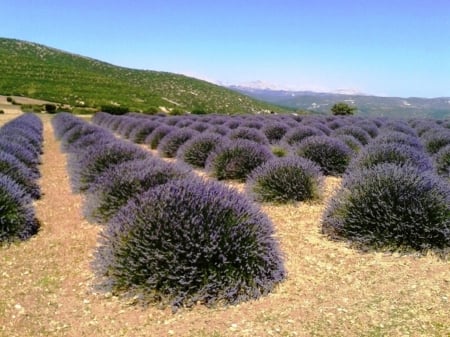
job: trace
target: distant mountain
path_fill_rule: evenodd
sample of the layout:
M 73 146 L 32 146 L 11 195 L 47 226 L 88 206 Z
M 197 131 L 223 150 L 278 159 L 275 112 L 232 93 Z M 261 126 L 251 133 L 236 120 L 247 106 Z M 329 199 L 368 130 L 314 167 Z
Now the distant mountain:
M 358 113 L 365 116 L 388 116 L 398 118 L 423 117 L 436 118 L 440 119 L 445 118 L 450 118 L 450 97 L 432 98 L 433 99 L 411 97 L 409 98 L 372 96 L 359 93 L 320 93 L 308 91 L 275 90 L 267 88 L 260 88 L 253 86 L 229 86 L 229 88 L 251 97 L 278 105 L 300 110 L 306 110 L 318 113 L 329 114 L 331 108 L 335 103 L 343 101 L 358 108 Z
M 23 96 L 76 106 L 98 108 L 102 105 L 116 105 L 125 106 L 134 111 L 142 111 L 158 109 L 200 110 L 207 112 L 228 113 L 246 113 L 262 111 L 286 111 L 286 109 L 262 102 L 227 88 L 204 81 L 181 75 L 165 72 L 132 69 L 117 66 L 83 56 L 77 55 L 34 43 L 12 39 L 0 38 L 0 95 Z

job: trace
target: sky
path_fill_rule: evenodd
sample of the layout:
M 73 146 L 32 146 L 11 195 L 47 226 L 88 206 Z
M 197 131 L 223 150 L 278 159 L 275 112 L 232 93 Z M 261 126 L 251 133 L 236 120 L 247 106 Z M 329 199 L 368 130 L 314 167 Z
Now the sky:
M 416 97 L 450 97 L 450 0 L 193 0 L 1 0 L 0 37 L 12 38 L 34 42 L 126 67 L 180 73 L 217 83 L 230 84 L 243 84 L 260 81 L 279 88 L 328 92 L 340 90 L 385 96 Z

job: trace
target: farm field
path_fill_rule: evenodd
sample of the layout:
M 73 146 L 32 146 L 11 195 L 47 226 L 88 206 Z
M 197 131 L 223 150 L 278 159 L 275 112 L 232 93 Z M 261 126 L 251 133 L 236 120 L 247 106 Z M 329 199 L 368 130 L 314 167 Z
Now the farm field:
M 450 336 L 450 270 L 448 262 L 431 253 L 425 255 L 371 252 L 365 253 L 349 248 L 346 243 L 331 241 L 321 234 L 321 218 L 328 200 L 341 184 L 341 178 L 326 176 L 324 195 L 322 201 L 306 202 L 284 205 L 262 204 L 262 208 L 272 221 L 284 256 L 287 277 L 268 296 L 233 306 L 209 308 L 199 305 L 173 313 L 170 308 L 142 307 L 132 298 L 126 299 L 96 291 L 95 278 L 90 266 L 92 256 L 102 227 L 87 222 L 82 215 L 83 196 L 72 192 L 66 165 L 67 159 L 55 137 L 49 115 L 42 115 L 44 126 L 44 146 L 42 158 L 40 185 L 43 197 L 34 203 L 42 230 L 29 240 L 0 248 L 0 336 L 241 336 Z M 0 117 L 0 124 L 17 115 L 7 114 Z M 233 182 L 233 186 L 243 191 L 243 184 Z

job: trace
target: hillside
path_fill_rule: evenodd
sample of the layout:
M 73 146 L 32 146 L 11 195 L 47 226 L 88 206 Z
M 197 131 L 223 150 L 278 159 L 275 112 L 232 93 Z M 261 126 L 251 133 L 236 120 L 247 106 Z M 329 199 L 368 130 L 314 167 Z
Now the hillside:
M 305 91 L 288 91 L 264 89 L 258 89 L 246 87 L 233 86 L 232 89 L 257 99 L 263 100 L 275 104 L 295 109 L 307 110 L 312 112 L 330 114 L 330 109 L 336 102 L 343 101 L 356 106 L 360 115 L 367 116 L 386 116 L 400 118 L 422 117 L 435 118 L 446 118 L 450 117 L 450 97 L 432 98 L 433 99 L 410 97 L 411 98 L 391 97 L 385 97 L 357 94 L 351 95 L 347 94 L 325 93 L 320 93 Z
M 172 73 L 132 69 L 116 66 L 90 58 L 69 53 L 34 43 L 10 39 L 0 38 L 0 95 L 23 96 L 56 102 L 73 106 L 92 107 L 98 108 L 102 105 L 118 105 L 125 106 L 135 111 L 146 111 L 163 108 L 170 109 L 176 108 L 189 111 L 196 109 L 208 112 L 229 113 L 254 112 L 268 110 L 282 111 L 284 109 L 248 97 L 226 88 L 196 79 Z

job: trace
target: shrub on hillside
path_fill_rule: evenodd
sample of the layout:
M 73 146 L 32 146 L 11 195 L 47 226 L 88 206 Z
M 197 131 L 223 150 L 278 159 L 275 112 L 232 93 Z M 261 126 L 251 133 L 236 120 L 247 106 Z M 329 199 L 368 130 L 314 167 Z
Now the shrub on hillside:
M 219 135 L 211 133 L 203 133 L 192 138 L 183 144 L 179 149 L 177 153 L 177 157 L 182 161 L 192 166 L 200 168 L 204 168 L 208 157 L 216 148 L 220 144 L 226 141 L 226 139 Z
M 102 105 L 101 107 L 101 111 L 107 113 L 114 115 L 123 115 L 129 112 L 129 108 L 116 105 Z
M 382 164 L 369 169 L 357 171 L 345 177 L 343 186 L 333 198 L 324 215 L 322 228 L 323 232 L 332 238 L 348 240 L 361 248 L 377 248 L 392 250 L 402 249 L 409 250 L 448 249 L 450 245 L 450 186 L 429 171 L 420 171 L 415 167 L 406 165 L 401 167 L 393 164 Z
M 247 140 L 238 140 L 234 142 L 222 144 L 215 151 L 211 153 L 206 162 L 206 170 L 213 176 L 220 180 L 227 179 L 236 179 L 244 182 L 249 173 L 254 169 L 269 160 L 273 158 L 273 155 L 267 147 Z
M 188 176 L 190 170 L 186 167 L 167 163 L 160 159 L 151 157 L 146 159 L 141 159 L 129 161 L 116 165 L 100 174 L 87 191 L 84 212 L 87 218 L 92 221 L 104 224 L 108 222 L 117 212 L 122 207 L 131 199 L 137 195 L 146 191 L 151 188 L 168 182 L 173 179 L 179 179 Z
M 295 153 L 300 156 L 311 160 L 320 166 L 325 175 L 333 175 L 338 176 L 344 173 L 352 158 L 353 152 L 344 142 L 338 139 L 326 136 L 313 136 L 305 139 L 295 147 Z
M 12 179 L 6 175 L 0 174 L 0 242 L 10 242 L 19 239 L 24 240 L 37 233 L 39 228 L 39 224 L 34 214 L 34 210 L 32 205 L 32 201 L 27 192 L 22 188 Z
M 124 162 L 139 159 L 145 159 L 149 154 L 144 150 L 132 144 L 118 141 L 105 144 L 101 143 L 91 146 L 84 151 L 69 157 L 69 169 L 71 173 L 71 178 L 73 190 L 76 192 L 86 191 L 101 173 L 114 166 Z
M 201 133 L 197 131 L 185 128 L 186 129 L 178 129 L 171 132 L 162 138 L 159 144 L 157 149 L 161 157 L 171 158 L 175 157 L 178 150 L 180 146 L 190 139 Z
M 431 161 L 428 155 L 421 151 L 407 145 L 392 143 L 373 143 L 364 148 L 352 162 L 349 168 L 352 170 L 364 168 L 369 168 L 380 164 L 387 163 L 395 164 L 400 166 L 407 165 L 415 166 L 420 171 L 430 170 L 432 167 Z
M 115 290 L 141 292 L 147 298 L 170 303 L 174 309 L 199 303 L 207 305 L 218 303 L 233 304 L 265 295 L 273 289 L 276 284 L 284 279 L 285 273 L 278 245 L 273 236 L 274 232 L 270 220 L 243 196 L 219 183 L 205 182 L 195 179 L 175 180 L 150 190 L 139 196 L 123 207 L 107 226 L 95 256 L 94 266 L 99 276 L 106 278 L 106 282 Z
M 311 161 L 303 158 L 289 156 L 288 157 L 273 159 L 258 167 L 252 171 L 246 183 L 246 190 L 256 201 L 265 202 L 278 202 L 283 203 L 291 201 L 297 201 L 316 200 L 320 198 L 322 186 L 322 174 L 319 166 Z

